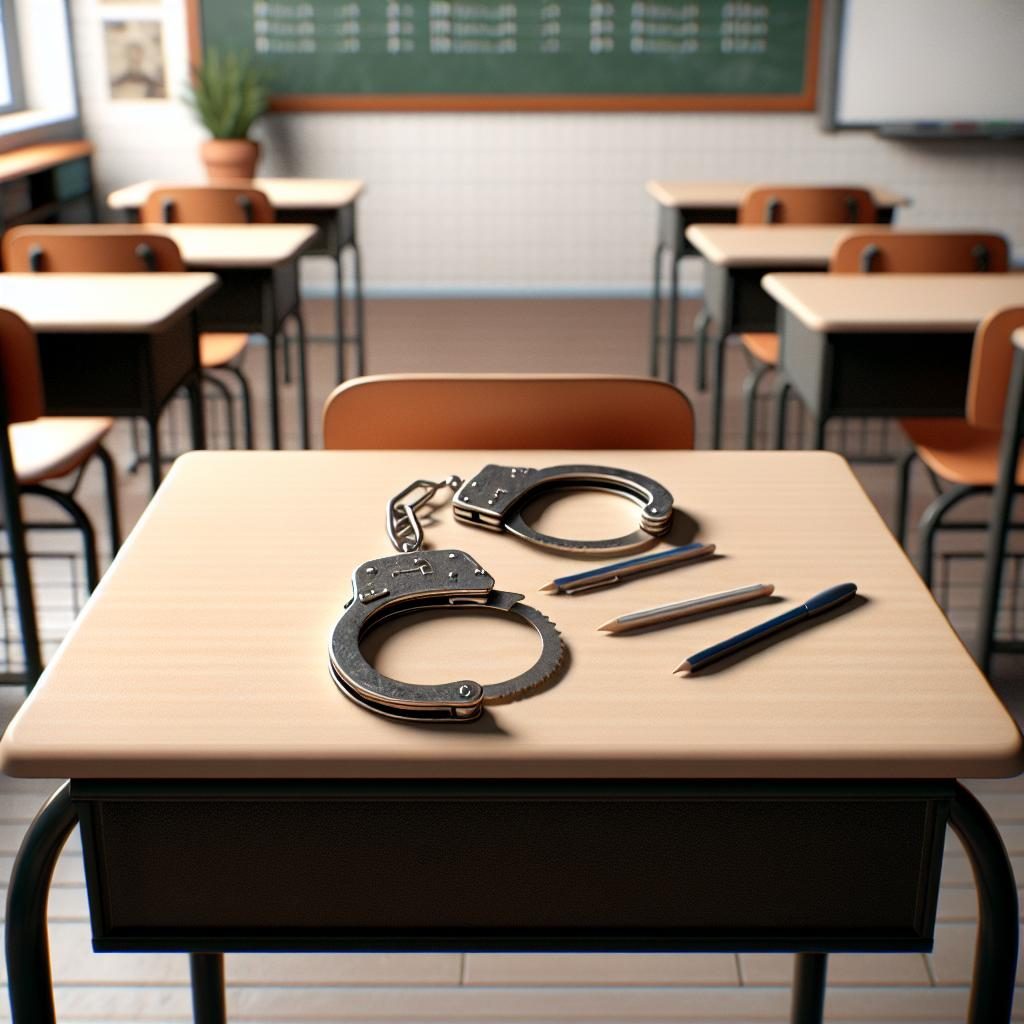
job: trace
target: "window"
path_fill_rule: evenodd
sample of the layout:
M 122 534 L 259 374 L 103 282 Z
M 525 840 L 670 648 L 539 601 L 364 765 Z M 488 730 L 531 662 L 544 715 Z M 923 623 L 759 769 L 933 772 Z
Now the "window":
M 0 0 L 0 114 L 24 109 L 24 97 L 21 81 L 16 26 L 13 7 L 11 0 Z

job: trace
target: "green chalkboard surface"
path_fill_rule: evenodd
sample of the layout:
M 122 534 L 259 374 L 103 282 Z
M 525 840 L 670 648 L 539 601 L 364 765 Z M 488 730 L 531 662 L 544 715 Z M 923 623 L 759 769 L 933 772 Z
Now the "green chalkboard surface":
M 819 0 L 501 0 L 191 0 L 190 23 L 193 61 L 208 47 L 249 54 L 270 79 L 277 109 L 353 108 L 811 109 L 816 68 Z

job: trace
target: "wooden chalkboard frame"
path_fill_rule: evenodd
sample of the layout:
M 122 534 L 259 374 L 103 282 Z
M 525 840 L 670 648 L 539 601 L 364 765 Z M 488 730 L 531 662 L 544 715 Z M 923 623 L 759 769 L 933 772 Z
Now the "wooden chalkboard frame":
M 464 111 L 499 112 L 557 111 L 601 112 L 646 111 L 651 112 L 694 111 L 748 112 L 767 111 L 815 111 L 823 0 L 808 0 L 808 27 L 802 91 L 797 94 L 651 94 L 647 95 L 599 94 L 281 94 L 270 97 L 270 110 L 275 111 L 352 111 Z M 202 0 L 187 0 L 187 22 L 190 64 L 194 67 L 200 63 L 202 54 L 201 15 Z

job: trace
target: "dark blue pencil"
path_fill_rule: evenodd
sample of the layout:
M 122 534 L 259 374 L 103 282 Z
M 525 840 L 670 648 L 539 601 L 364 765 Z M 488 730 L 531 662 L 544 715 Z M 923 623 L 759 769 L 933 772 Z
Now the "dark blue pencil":
M 817 594 L 802 605 L 692 655 L 675 669 L 674 674 L 685 671 L 693 672 L 740 649 L 781 630 L 824 612 L 852 598 L 858 592 L 854 583 L 843 583 Z

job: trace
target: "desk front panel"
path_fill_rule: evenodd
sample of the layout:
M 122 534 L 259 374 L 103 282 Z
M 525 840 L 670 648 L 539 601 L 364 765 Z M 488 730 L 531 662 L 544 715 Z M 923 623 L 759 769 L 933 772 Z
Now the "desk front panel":
M 102 334 L 40 333 L 38 337 L 47 415 L 129 415 L 156 410 L 197 368 L 196 344 L 191 317 L 185 316 L 167 329 L 151 334 Z
M 964 415 L 973 333 L 961 332 L 925 334 L 910 332 L 828 332 L 809 329 L 798 317 L 784 309 L 780 310 L 781 347 L 780 360 L 787 378 L 816 418 L 838 415 L 943 417 Z
M 801 949 L 920 950 L 930 949 L 949 792 L 944 783 L 752 783 L 706 784 L 613 783 L 435 783 L 76 784 L 74 793 L 81 817 L 96 949 L 100 950 L 190 949 L 631 950 Z
M 776 303 L 761 287 L 761 278 L 773 268 L 731 268 L 704 261 L 704 305 L 716 326 L 716 331 L 723 336 L 733 332 L 746 331 L 774 331 L 776 322 Z

